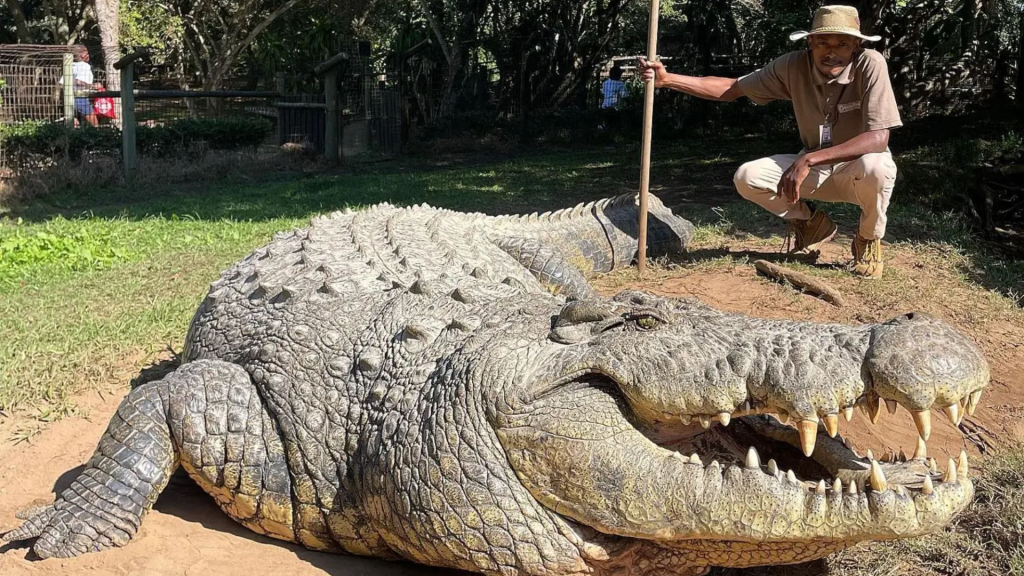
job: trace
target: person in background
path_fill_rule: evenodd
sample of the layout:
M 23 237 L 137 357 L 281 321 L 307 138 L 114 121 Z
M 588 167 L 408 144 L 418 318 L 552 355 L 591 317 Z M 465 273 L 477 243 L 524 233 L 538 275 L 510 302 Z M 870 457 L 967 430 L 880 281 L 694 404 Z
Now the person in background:
M 898 171 L 888 147 L 890 130 L 902 126 L 885 59 L 879 52 L 861 47 L 864 41 L 878 41 L 881 37 L 862 34 L 856 8 L 839 5 L 820 7 L 814 14 L 811 30 L 791 33 L 790 41 L 806 41 L 806 47 L 781 56 L 760 69 L 741 78 L 695 77 L 669 73 L 660 62 L 640 62 L 645 80 L 653 80 L 656 87 L 664 87 L 709 100 L 732 101 L 744 95 L 760 105 L 773 100 L 791 100 L 804 149 L 797 154 L 779 154 L 745 163 L 735 173 L 734 182 L 740 195 L 788 222 L 787 240 L 796 238 L 791 253 L 812 254 L 836 235 L 837 227 L 821 209 L 808 204 L 805 200 L 852 203 L 861 207 L 860 223 L 851 247 L 853 258 L 851 273 L 866 278 L 881 278 L 883 271 L 881 240 L 886 231 L 887 211 Z
M 602 109 L 617 108 L 620 102 L 624 99 L 627 94 L 626 84 L 622 80 L 623 71 L 618 64 L 614 64 L 609 74 L 609 78 L 605 80 L 602 86 L 602 90 L 603 100 L 601 106 Z
M 98 127 L 98 120 L 89 98 L 77 95 L 82 92 L 100 88 L 100 85 L 94 82 L 93 72 L 89 63 L 90 57 L 87 48 L 82 45 L 76 45 L 73 49 L 73 85 L 76 96 L 75 101 L 76 125 L 82 120 L 94 127 Z

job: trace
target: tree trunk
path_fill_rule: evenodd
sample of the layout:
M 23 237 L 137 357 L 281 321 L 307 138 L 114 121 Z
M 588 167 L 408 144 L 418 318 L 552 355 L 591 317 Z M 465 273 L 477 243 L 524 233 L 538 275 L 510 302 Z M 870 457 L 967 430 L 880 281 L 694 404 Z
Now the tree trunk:
M 1024 6 L 1022 6 L 1019 16 L 1018 35 L 1017 64 L 1017 69 L 1016 88 L 1015 92 L 1016 102 L 1018 107 L 1024 109 Z
M 22 7 L 20 0 L 7 0 L 7 4 L 13 20 L 14 20 L 18 41 L 20 43 L 26 44 L 31 43 L 31 38 L 30 33 Z
M 115 62 L 119 59 L 119 0 L 93 0 L 97 23 L 99 28 L 103 55 L 105 75 L 105 83 L 108 90 L 120 90 L 120 74 L 114 67 Z

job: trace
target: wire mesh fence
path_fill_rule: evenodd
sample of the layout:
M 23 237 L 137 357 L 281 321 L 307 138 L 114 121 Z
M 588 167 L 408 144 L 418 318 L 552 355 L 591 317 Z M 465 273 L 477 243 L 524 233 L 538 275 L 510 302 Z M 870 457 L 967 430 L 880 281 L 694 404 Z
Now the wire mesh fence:
M 90 99 L 84 96 L 86 92 L 103 89 L 107 73 L 102 69 L 91 66 L 88 49 L 78 46 L 22 45 L 0 45 L 0 122 L 7 124 L 29 121 L 46 122 L 64 121 L 71 124 L 89 121 L 86 117 L 94 114 Z

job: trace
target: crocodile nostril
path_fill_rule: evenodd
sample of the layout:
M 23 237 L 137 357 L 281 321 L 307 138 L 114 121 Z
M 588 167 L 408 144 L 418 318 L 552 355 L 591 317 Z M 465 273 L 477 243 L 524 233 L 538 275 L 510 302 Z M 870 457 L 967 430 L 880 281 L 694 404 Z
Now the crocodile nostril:
M 911 312 L 904 315 L 907 320 L 912 320 L 915 318 L 915 314 L 914 312 Z

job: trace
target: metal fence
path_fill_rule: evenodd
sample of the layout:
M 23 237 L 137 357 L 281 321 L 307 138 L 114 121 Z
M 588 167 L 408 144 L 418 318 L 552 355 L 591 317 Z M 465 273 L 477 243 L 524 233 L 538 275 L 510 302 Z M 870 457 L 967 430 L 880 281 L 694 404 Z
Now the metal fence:
M 305 143 L 326 154 L 325 146 L 332 132 L 344 156 L 369 152 L 392 155 L 400 151 L 402 114 L 398 93 L 374 73 L 368 42 L 346 42 L 328 73 L 320 70 L 321 92 L 309 94 L 284 94 L 287 80 L 281 73 L 272 78 L 234 78 L 223 81 L 216 90 L 204 90 L 169 72 L 168 56 L 143 50 L 120 60 L 116 71 L 114 63 L 102 62 L 105 51 L 97 47 L 0 45 L 0 124 L 9 126 L 31 122 L 62 123 L 69 127 L 89 126 L 134 132 L 139 127 L 160 127 L 184 118 L 264 118 L 276 126 L 266 144 Z M 336 122 L 328 122 L 327 83 L 333 84 Z M 0 137 L 0 171 L 9 176 L 8 163 Z M 110 78 L 117 85 L 108 85 L 104 68 L 112 70 Z M 128 88 L 132 97 L 126 103 L 121 96 Z M 122 146 L 122 155 L 125 160 L 134 156 Z M 120 82 L 128 71 L 129 84 Z
M 77 48 L 71 46 L 26 45 L 0 45 L 0 122 L 7 124 L 26 121 L 66 122 L 70 123 L 86 121 L 81 111 L 89 110 L 80 94 L 104 85 L 106 79 L 104 70 L 81 61 L 76 55 Z

